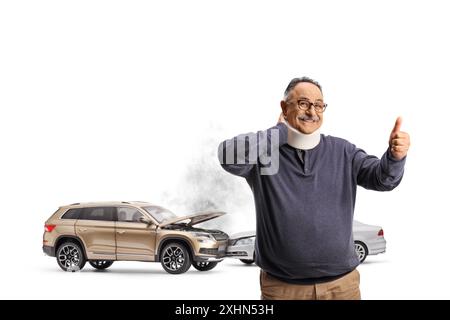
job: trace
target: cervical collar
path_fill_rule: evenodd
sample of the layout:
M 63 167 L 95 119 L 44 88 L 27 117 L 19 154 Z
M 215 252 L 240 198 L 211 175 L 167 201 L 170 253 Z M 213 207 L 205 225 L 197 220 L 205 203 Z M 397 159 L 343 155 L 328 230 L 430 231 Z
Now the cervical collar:
M 297 149 L 307 150 L 311 149 L 315 147 L 319 144 L 320 140 L 320 130 L 318 129 L 310 134 L 305 134 L 292 127 L 287 121 L 285 121 L 288 131 L 287 143 L 291 146 Z

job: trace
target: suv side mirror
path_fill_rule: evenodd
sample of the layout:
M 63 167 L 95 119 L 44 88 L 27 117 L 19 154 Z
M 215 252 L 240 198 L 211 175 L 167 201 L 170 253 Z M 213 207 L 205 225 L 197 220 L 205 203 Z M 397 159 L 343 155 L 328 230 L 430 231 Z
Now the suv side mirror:
M 140 222 L 145 223 L 149 226 L 154 223 L 148 219 L 144 217 L 140 217 L 139 220 Z

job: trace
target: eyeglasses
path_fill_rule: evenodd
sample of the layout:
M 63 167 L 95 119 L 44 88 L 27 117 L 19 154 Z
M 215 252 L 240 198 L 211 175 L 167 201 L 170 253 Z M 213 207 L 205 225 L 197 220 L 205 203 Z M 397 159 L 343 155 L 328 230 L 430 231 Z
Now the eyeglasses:
M 296 102 L 298 108 L 305 111 L 308 110 L 313 106 L 315 111 L 318 113 L 320 113 L 324 112 L 327 106 L 328 105 L 322 102 L 317 102 L 313 103 L 308 100 L 304 99 L 301 99 Z

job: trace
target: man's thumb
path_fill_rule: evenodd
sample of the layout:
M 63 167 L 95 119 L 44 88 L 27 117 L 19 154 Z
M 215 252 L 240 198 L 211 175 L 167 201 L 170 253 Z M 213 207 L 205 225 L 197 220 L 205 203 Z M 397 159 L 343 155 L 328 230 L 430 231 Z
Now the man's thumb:
M 400 131 L 400 129 L 402 122 L 402 118 L 400 117 L 399 116 L 396 120 L 394 127 L 392 131 L 392 134 L 394 134 Z

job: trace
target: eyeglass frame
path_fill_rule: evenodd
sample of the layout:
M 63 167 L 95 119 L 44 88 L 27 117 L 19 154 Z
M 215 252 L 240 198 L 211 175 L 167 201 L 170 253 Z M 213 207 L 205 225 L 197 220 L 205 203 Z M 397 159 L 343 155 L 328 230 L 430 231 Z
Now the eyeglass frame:
M 328 104 L 322 102 L 323 104 L 322 109 L 323 107 L 322 111 L 317 110 L 317 108 L 316 104 L 308 100 L 309 99 L 301 98 L 303 99 L 298 99 L 296 102 L 296 107 L 300 109 L 301 110 L 305 111 L 309 110 L 313 105 L 315 111 L 318 113 L 323 113 L 326 109 L 328 105 Z M 301 107 L 299 102 L 303 102 L 308 104 L 308 106 L 306 109 Z M 286 103 L 293 103 L 293 101 L 290 101 Z

